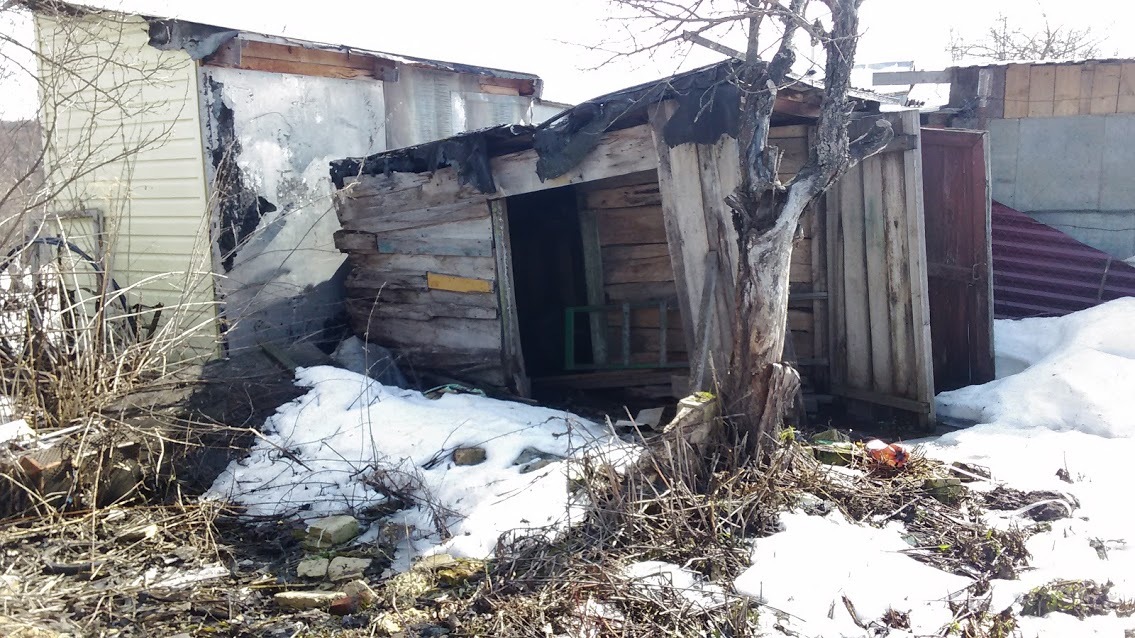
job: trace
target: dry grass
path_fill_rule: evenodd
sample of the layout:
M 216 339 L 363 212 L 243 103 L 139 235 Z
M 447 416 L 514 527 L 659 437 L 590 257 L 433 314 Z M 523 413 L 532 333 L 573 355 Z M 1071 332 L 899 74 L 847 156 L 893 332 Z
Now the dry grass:
M 132 607 L 142 593 L 178 588 L 177 579 L 197 574 L 228 574 L 221 564 L 212 524 L 220 508 L 210 503 L 188 506 L 140 507 L 79 512 L 51 519 L 37 517 L 9 520 L 0 527 L 0 548 L 5 552 L 4 571 L 18 583 L 1 600 L 0 616 L 17 617 L 22 623 L 76 635 L 97 635 L 100 627 L 133 623 L 137 618 Z

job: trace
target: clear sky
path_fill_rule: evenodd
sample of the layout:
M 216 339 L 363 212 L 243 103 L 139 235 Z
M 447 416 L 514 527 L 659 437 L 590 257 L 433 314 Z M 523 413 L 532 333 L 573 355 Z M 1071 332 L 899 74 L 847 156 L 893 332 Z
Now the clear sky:
M 613 19 L 614 11 L 608 0 L 577 0 L 554 2 L 547 0 L 383 0 L 360 3 L 338 3 L 295 0 L 86 0 L 87 3 L 313 40 L 359 46 L 390 52 L 536 73 L 545 79 L 545 99 L 575 103 L 619 88 L 667 75 L 678 69 L 714 61 L 721 56 L 704 50 L 623 61 L 595 70 L 605 56 L 587 47 L 617 38 L 626 24 Z M 914 60 L 922 70 L 943 68 L 950 63 L 945 51 L 952 29 L 971 36 L 985 29 L 1000 12 L 1026 29 L 1041 22 L 1040 14 L 1046 11 L 1052 23 L 1091 28 L 1108 37 L 1105 53 L 1135 57 L 1135 44 L 1124 27 L 1135 14 L 1135 4 L 1113 0 L 958 0 L 928 3 L 922 0 L 864 0 L 861 21 L 862 33 L 858 63 Z M 8 79 L 0 79 L 0 119 L 32 113 L 26 93 Z M 0 29 L 27 33 L 17 25 L 0 23 Z

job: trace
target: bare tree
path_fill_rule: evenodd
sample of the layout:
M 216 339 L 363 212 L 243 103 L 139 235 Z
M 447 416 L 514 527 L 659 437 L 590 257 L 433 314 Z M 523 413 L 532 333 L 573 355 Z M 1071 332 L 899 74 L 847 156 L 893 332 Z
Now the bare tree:
M 778 428 L 799 387 L 799 374 L 784 359 L 791 254 L 805 208 L 851 167 L 882 149 L 894 135 L 889 123 L 881 120 L 864 135 L 852 141 L 849 136 L 852 107 L 848 93 L 859 32 L 858 13 L 862 0 L 818 0 L 813 14 L 808 0 L 612 0 L 651 22 L 651 42 L 635 46 L 635 52 L 649 52 L 684 39 L 697 39 L 731 31 L 743 31 L 746 43 L 739 72 L 734 79 L 742 94 L 739 139 L 740 187 L 727 198 L 738 236 L 739 256 L 735 313 L 733 319 L 734 345 L 721 399 L 734 420 L 738 434 L 754 450 Z M 779 90 L 794 83 L 791 73 L 797 61 L 797 36 L 823 46 L 823 101 L 807 163 L 787 184 L 778 179 L 781 150 L 769 143 L 769 131 Z
M 1044 26 L 1032 32 L 1011 25 L 1010 19 L 1001 13 L 981 37 L 969 40 L 952 31 L 948 50 L 953 61 L 974 58 L 996 61 L 1027 60 L 1079 60 L 1095 58 L 1101 56 L 1101 48 L 1105 38 L 1099 36 L 1089 27 L 1080 29 L 1052 24 L 1043 13 Z

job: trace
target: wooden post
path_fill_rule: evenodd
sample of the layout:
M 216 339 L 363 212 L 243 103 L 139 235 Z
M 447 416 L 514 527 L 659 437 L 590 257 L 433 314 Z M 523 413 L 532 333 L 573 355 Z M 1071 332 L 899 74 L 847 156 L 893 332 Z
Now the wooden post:
M 491 212 L 495 262 L 496 260 L 496 287 L 500 309 L 501 325 L 502 362 L 506 377 L 512 380 L 516 392 L 523 397 L 529 397 L 531 393 L 529 381 L 526 374 L 521 344 L 518 317 L 515 299 L 511 248 L 506 200 L 498 199 L 489 202 Z

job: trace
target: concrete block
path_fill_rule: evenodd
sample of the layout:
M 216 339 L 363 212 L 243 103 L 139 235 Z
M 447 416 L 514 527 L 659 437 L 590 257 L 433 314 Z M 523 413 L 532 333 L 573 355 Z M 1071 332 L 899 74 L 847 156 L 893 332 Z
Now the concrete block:
M 344 597 L 343 592 L 309 591 L 288 591 L 275 594 L 272 598 L 276 604 L 287 609 L 300 610 L 327 608 L 335 601 Z
M 321 549 L 344 543 L 356 537 L 360 531 L 359 523 L 353 516 L 333 516 L 317 520 L 309 525 L 305 541 L 307 547 L 313 549 Z
M 306 558 L 300 561 L 297 566 L 297 575 L 302 578 L 324 578 L 327 574 L 330 561 L 325 558 L 310 557 L 312 558 Z
M 353 579 L 360 577 L 371 564 L 373 560 L 362 558 L 340 557 L 334 557 L 330 562 L 327 569 L 327 576 L 330 580 L 335 581 Z
M 1020 121 L 1015 206 L 1020 210 L 1098 210 L 1100 187 L 1102 176 L 1102 153 L 1106 132 L 1106 118 L 1102 116 L 1078 116 L 1029 119 Z
M 1119 259 L 1127 259 L 1135 254 L 1135 210 L 1125 211 L 1028 211 L 1030 217 L 1058 229 L 1079 241 Z
M 1016 207 L 1016 190 L 1020 119 L 1009 119 L 1007 120 L 990 120 L 988 125 L 990 137 L 990 167 L 992 183 L 992 195 L 994 199 L 1010 207 Z
M 1105 117 L 1105 137 L 1103 146 L 1098 150 L 1102 155 L 1102 170 L 1099 201 L 1099 211 L 1126 211 L 1135 210 L 1135 114 L 1124 114 Z

